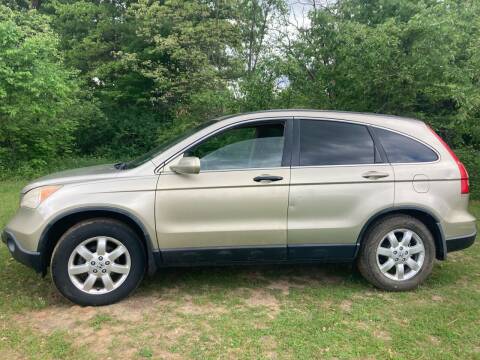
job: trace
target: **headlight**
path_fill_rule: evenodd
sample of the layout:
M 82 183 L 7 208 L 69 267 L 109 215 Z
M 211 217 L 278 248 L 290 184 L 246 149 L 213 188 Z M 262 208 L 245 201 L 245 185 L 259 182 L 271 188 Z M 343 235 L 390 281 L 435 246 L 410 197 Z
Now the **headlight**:
M 45 186 L 41 187 L 35 188 L 23 195 L 20 202 L 20 207 L 36 208 L 45 200 L 55 192 L 62 187 L 60 186 Z

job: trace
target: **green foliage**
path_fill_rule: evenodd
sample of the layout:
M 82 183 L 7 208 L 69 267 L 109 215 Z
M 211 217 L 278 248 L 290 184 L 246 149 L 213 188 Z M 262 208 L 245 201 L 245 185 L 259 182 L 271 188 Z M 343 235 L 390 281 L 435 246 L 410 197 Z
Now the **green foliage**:
M 472 198 L 479 199 L 480 197 L 480 151 L 474 148 L 470 147 L 463 147 L 455 150 L 456 154 L 464 164 L 469 174 L 470 178 L 470 193 Z
M 0 6 L 0 156 L 0 167 L 14 167 L 23 162 L 28 162 L 33 166 L 40 166 L 57 155 L 68 153 L 71 149 L 72 134 L 77 122 L 69 117 L 70 110 L 76 103 L 77 85 L 73 79 L 74 72 L 66 69 L 62 64 L 62 58 L 57 49 L 58 39 L 49 27 L 48 18 L 31 12 L 15 12 L 4 6 Z
M 160 111 L 166 111 L 170 116 L 189 111 L 188 106 L 192 97 L 197 94 L 212 91 L 223 92 L 226 86 L 225 79 L 231 60 L 226 50 L 228 46 L 235 47 L 237 41 L 235 29 L 231 22 L 232 18 L 232 9 L 227 1 L 217 2 L 188 2 L 180 0 L 173 0 L 162 2 L 155 2 L 140 0 L 137 4 L 133 5 L 129 13 L 136 25 L 136 33 L 141 45 L 137 48 L 130 48 L 122 55 L 121 62 L 134 73 L 138 73 L 151 85 L 148 100 Z
M 478 2 L 468 1 L 400 1 L 378 0 L 370 2 L 355 0 L 343 0 L 331 7 L 319 9 L 311 13 L 312 26 L 303 32 L 293 47 L 289 61 L 293 70 L 288 75 L 292 83 L 290 91 L 302 106 L 387 113 L 417 117 L 434 123 L 436 127 L 451 128 L 462 131 L 457 138 L 460 143 L 477 142 L 468 132 L 473 127 L 478 128 L 479 116 L 478 68 L 470 64 L 478 64 L 480 33 L 480 6 Z
M 17 166 L 9 168 L 4 168 L 0 169 L 0 181 L 7 180 L 11 181 L 15 179 L 22 181 L 25 179 L 32 179 L 47 175 L 58 171 L 103 164 L 116 162 L 112 159 L 103 157 L 73 155 L 71 156 L 60 157 L 49 160 L 42 166 L 34 166 L 29 162 L 23 162 Z
M 23 9 L 28 9 L 30 6 L 30 1 L 28 0 L 2 0 L 1 2 L 0 0 L 0 5 L 3 5 L 12 9 L 18 10 Z

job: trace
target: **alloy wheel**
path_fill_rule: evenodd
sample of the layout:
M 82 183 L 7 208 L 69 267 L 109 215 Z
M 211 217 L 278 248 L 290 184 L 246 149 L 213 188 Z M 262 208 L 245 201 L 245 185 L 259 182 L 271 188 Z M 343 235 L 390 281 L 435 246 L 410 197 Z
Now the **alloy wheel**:
M 103 294 L 111 292 L 120 286 L 127 278 L 131 268 L 131 258 L 128 249 L 118 240 L 110 237 L 102 236 L 98 236 L 84 241 L 76 247 L 69 258 L 68 267 L 69 278 L 78 289 L 89 294 Z
M 425 248 L 420 236 L 411 230 L 405 229 L 396 229 L 386 234 L 378 246 L 376 252 L 377 264 L 383 275 L 390 279 L 397 281 L 404 281 L 413 278 L 421 269 L 424 263 L 425 257 Z

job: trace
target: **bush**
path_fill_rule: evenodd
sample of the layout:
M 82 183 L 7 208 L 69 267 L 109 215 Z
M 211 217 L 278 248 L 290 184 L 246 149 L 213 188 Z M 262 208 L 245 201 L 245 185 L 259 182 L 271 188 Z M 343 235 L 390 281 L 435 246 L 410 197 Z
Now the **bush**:
M 58 42 L 57 36 L 50 30 L 48 18 L 33 12 L 15 12 L 4 6 L 0 5 L 0 158 L 0 168 L 16 168 L 22 166 L 35 168 L 45 165 L 47 161 L 70 151 L 76 122 L 69 117 L 69 109 L 75 106 L 77 85 L 73 79 L 74 73 L 63 67 L 62 60 L 57 48 Z
M 16 167 L 13 169 L 0 166 L 0 181 L 16 179 L 23 180 L 30 180 L 56 172 L 71 169 L 102 164 L 113 163 L 116 161 L 114 159 L 89 156 L 76 157 L 68 157 L 53 159 L 45 163 L 39 164 L 34 162 L 26 163 Z
M 94 114 L 89 118 L 86 116 L 76 131 L 77 147 L 79 153 L 87 155 L 95 155 L 103 157 L 113 157 L 126 160 L 130 158 L 138 156 L 148 151 L 156 145 L 158 140 L 159 132 L 165 122 L 163 114 L 157 113 L 150 110 L 141 108 L 129 107 L 119 105 L 114 108 L 106 109 L 102 109 L 104 113 L 98 114 Z
M 454 150 L 455 152 L 460 159 L 466 167 L 470 177 L 470 188 L 471 198 L 476 199 L 480 199 L 480 151 L 474 149 L 470 147 L 465 147 Z

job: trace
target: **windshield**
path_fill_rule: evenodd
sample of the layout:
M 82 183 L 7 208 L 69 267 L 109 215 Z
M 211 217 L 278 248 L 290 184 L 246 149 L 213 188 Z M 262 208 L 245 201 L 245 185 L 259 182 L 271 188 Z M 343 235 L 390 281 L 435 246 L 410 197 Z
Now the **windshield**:
M 168 140 L 153 148 L 153 149 L 137 158 L 125 164 L 125 168 L 129 169 L 137 167 L 147 162 L 155 157 L 172 146 L 199 131 L 205 128 L 218 121 L 219 120 L 211 120 L 205 122 L 182 133 Z

